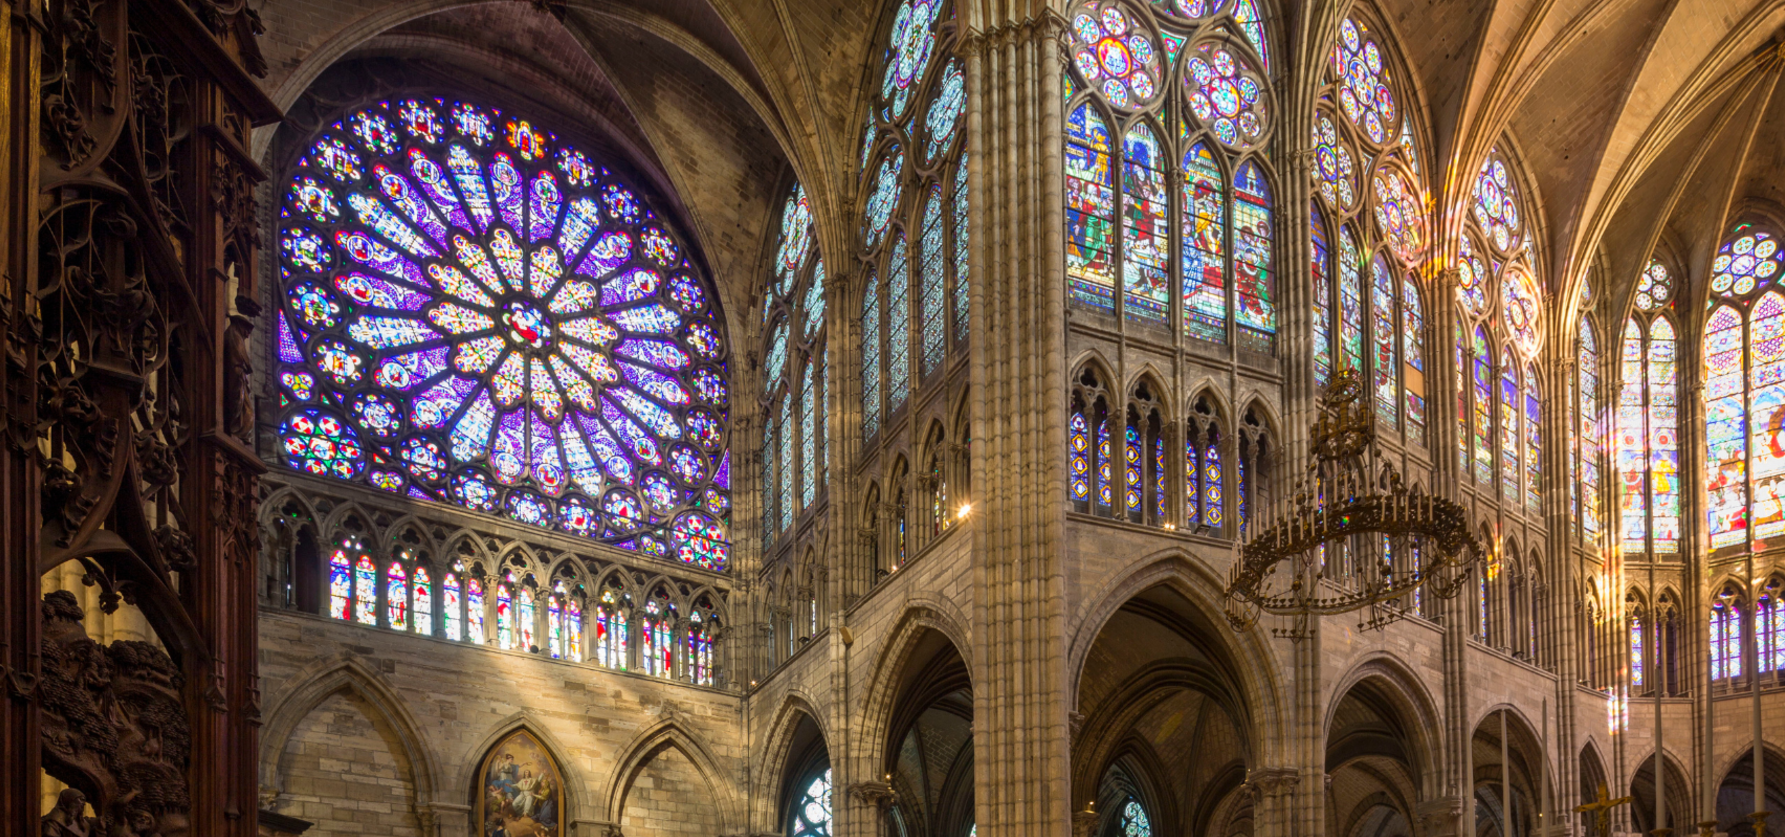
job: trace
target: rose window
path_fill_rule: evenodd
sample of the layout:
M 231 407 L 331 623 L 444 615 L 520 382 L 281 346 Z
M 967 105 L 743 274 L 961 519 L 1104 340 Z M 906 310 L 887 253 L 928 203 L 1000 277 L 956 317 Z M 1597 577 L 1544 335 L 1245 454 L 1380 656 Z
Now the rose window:
M 1316 115 L 1314 134 L 1315 149 L 1316 181 L 1321 194 L 1328 204 L 1339 209 L 1349 209 L 1355 201 L 1356 176 L 1352 153 L 1338 135 L 1332 120 L 1324 112 Z
M 1264 83 L 1262 77 L 1245 65 L 1230 49 L 1218 44 L 1204 44 L 1196 49 L 1188 63 L 1185 84 L 1190 108 L 1200 122 L 1210 128 L 1220 142 L 1230 147 L 1248 147 L 1263 141 L 1268 124 L 1268 115 L 1262 98 Z
M 882 97 L 890 100 L 891 116 L 895 119 L 902 117 L 914 87 L 922 79 L 936 45 L 933 22 L 941 10 L 942 0 L 908 0 L 899 7 L 891 35 L 891 50 L 883 80 Z
M 1349 19 L 1343 23 L 1331 57 L 1332 70 L 1340 81 L 1339 97 L 1342 110 L 1350 121 L 1364 131 L 1371 141 L 1380 144 L 1387 140 L 1395 124 L 1396 106 L 1379 48 L 1360 25 Z
M 1395 252 L 1409 265 L 1417 264 L 1426 247 L 1426 227 L 1421 203 L 1406 180 L 1397 169 L 1385 167 L 1378 170 L 1373 183 L 1376 198 L 1375 215 L 1383 235 Z
M 1489 231 L 1496 248 L 1504 252 L 1517 242 L 1519 227 L 1519 218 L 1513 189 L 1506 166 L 1501 160 L 1492 159 L 1483 168 L 1475 184 L 1473 210 L 1477 221 L 1483 230 Z
M 719 570 L 728 558 L 727 353 L 704 280 L 664 223 L 617 177 L 550 133 L 494 110 L 436 99 L 374 105 L 335 125 L 299 164 L 280 218 L 285 300 L 276 326 L 283 403 L 290 405 L 280 432 L 288 463 L 301 470 L 357 481 L 413 498 L 442 501 Z
M 1776 240 L 1766 233 L 1749 230 L 1734 242 L 1724 245 L 1712 264 L 1713 276 L 1710 287 L 1712 291 L 1721 295 L 1746 295 L 1778 273 L 1781 254 Z
M 1072 26 L 1076 43 L 1074 58 L 1077 68 L 1087 81 L 1098 88 L 1109 102 L 1119 107 L 1129 107 L 1144 104 L 1153 98 L 1158 89 L 1159 68 L 1157 51 L 1149 37 L 1131 25 L 1126 12 L 1114 5 L 1106 5 L 1099 12 L 1095 6 L 1087 5 L 1073 19 Z
M 1635 303 L 1638 309 L 1647 312 L 1659 309 L 1671 299 L 1674 288 L 1674 280 L 1666 267 L 1656 260 L 1651 262 L 1639 279 Z

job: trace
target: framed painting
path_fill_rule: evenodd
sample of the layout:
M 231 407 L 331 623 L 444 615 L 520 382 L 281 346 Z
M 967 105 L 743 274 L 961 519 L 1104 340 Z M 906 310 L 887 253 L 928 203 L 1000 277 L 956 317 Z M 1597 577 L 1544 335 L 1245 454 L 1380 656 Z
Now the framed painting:
M 516 730 L 496 744 L 486 755 L 476 774 L 479 778 L 475 811 L 480 837 L 560 837 L 564 836 L 563 783 L 561 774 L 550 754 L 532 734 L 525 730 Z

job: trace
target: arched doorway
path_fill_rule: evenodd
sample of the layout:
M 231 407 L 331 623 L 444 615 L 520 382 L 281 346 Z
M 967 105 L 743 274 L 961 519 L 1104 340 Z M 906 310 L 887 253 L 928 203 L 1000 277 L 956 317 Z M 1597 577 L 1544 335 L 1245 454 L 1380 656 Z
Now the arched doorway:
M 1135 595 L 1112 614 L 1088 649 L 1078 685 L 1077 704 L 1084 717 L 1073 751 L 1073 809 L 1097 814 L 1093 833 L 1218 834 L 1227 837 L 1245 837 L 1251 833 L 1251 798 L 1242 788 L 1253 760 L 1249 738 L 1251 714 L 1238 672 L 1220 639 L 1226 630 L 1174 588 L 1160 584 Z

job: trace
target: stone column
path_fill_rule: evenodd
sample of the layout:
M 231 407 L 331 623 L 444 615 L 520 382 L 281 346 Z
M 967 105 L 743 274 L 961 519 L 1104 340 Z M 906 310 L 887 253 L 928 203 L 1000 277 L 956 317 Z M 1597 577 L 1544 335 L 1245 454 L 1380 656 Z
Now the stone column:
M 1301 771 L 1290 767 L 1259 768 L 1248 771 L 1245 787 L 1252 795 L 1254 804 L 1253 837 L 1289 837 L 1297 832 L 1295 824 L 1297 809 L 1296 802 L 1297 790 L 1301 780 Z
M 1059 504 L 1067 480 L 1060 452 L 1065 446 L 1064 253 L 1062 82 L 1066 21 L 1040 4 L 977 2 L 965 9 L 969 145 L 974 151 L 971 242 L 975 277 L 971 301 L 973 470 L 980 475 L 973 533 L 972 658 L 975 702 L 976 822 L 983 837 L 1064 837 L 1071 833 L 1065 594 L 1063 557 L 1064 521 Z

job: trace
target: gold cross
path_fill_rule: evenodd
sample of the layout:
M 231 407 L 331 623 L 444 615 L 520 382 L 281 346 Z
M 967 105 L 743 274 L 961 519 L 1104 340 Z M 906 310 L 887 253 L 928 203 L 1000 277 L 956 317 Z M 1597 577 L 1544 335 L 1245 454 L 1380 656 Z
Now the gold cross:
M 1597 789 L 1595 802 L 1578 805 L 1574 810 L 1581 813 L 1589 813 L 1594 814 L 1597 837 L 1610 837 L 1610 817 L 1611 809 L 1632 802 L 1634 798 L 1627 796 L 1614 799 L 1610 798 L 1605 783 L 1600 783 Z

